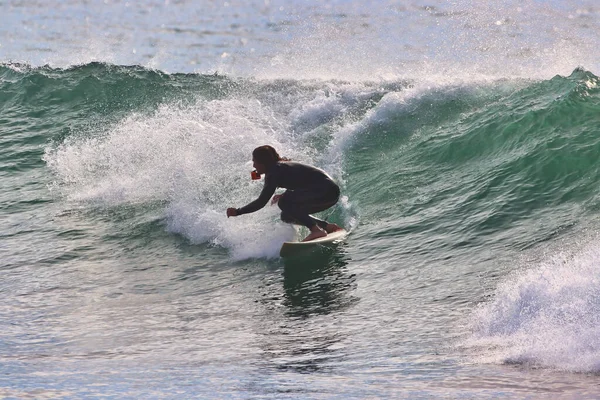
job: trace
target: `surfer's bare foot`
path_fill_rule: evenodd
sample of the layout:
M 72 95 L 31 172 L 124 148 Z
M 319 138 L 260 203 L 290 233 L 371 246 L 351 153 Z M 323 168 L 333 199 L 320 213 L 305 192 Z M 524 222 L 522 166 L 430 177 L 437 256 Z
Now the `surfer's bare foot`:
M 328 223 L 325 229 L 327 233 L 332 233 L 343 229 L 338 225 L 334 223 Z
M 303 242 L 310 241 L 319 238 L 327 236 L 327 232 L 317 227 L 313 227 L 315 228 L 311 229 L 311 233 L 304 239 L 303 238 Z

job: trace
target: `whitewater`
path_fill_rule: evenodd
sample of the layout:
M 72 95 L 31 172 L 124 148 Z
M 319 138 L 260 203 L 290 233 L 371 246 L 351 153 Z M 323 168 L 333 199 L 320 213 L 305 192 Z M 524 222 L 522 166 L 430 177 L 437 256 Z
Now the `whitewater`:
M 466 1 L 363 4 L 359 2 L 264 2 L 104 2 L 99 4 L 6 2 L 0 5 L 0 182 L 0 396 L 11 398 L 597 398 L 600 366 L 599 276 L 600 172 L 600 68 L 595 52 L 599 44 L 600 8 L 592 1 L 515 2 L 508 0 L 492 5 Z M 325 169 L 343 188 L 339 203 L 322 214 L 351 232 L 345 242 L 286 260 L 278 256 L 281 244 L 304 233 L 279 220 L 279 208 L 268 206 L 256 213 L 227 219 L 225 208 L 244 206 L 259 195 L 263 183 L 250 180 L 252 149 L 268 143 L 286 157 Z

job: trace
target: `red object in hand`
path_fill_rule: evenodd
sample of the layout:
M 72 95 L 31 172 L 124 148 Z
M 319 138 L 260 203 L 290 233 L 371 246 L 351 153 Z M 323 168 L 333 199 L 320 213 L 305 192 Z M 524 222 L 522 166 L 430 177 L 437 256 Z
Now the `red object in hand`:
M 251 176 L 252 180 L 259 180 L 261 177 L 259 173 L 255 170 L 251 171 Z

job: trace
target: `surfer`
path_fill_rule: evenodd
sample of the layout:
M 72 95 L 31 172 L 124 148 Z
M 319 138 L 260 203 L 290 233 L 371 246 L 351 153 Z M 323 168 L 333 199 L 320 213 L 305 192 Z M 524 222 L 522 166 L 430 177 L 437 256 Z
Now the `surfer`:
M 258 198 L 244 207 L 227 209 L 227 217 L 237 216 L 254 212 L 264 207 L 278 187 L 287 189 L 284 193 L 273 196 L 271 205 L 277 204 L 282 211 L 281 216 L 282 221 L 306 226 L 311 232 L 303 241 L 308 241 L 327 236 L 327 234 L 342 229 L 339 225 L 316 218 L 310 214 L 325 210 L 336 204 L 339 198 L 340 190 L 337 184 L 323 171 L 315 167 L 291 161 L 280 156 L 272 146 L 264 145 L 254 149 L 252 155 L 254 168 L 253 179 L 259 179 L 261 175 L 265 174 L 265 181 L 263 189 Z

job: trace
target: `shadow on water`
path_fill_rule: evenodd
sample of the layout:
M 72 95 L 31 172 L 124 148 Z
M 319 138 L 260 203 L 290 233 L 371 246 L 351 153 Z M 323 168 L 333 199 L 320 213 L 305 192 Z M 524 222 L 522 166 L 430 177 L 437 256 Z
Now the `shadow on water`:
M 326 314 L 343 309 L 354 303 L 356 299 L 349 293 L 355 286 L 355 274 L 349 274 L 346 268 L 350 257 L 344 252 L 343 244 L 333 247 L 321 247 L 305 254 L 284 259 L 283 281 L 284 297 L 283 305 L 287 307 L 287 315 L 291 317 L 306 317 L 317 314 Z
M 335 368 L 339 360 L 344 357 L 347 336 L 337 323 L 337 314 L 357 303 L 358 298 L 353 295 L 356 284 L 356 276 L 348 271 L 349 255 L 345 252 L 344 243 L 331 247 L 325 247 L 293 257 L 282 259 L 283 267 L 281 286 L 270 284 L 271 294 L 268 302 L 263 303 L 269 311 L 266 315 L 261 345 L 269 369 L 279 371 L 292 371 L 298 373 L 311 373 Z M 279 307 L 273 307 L 275 298 Z M 275 291 L 279 291 L 279 295 L 273 295 Z

